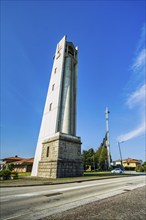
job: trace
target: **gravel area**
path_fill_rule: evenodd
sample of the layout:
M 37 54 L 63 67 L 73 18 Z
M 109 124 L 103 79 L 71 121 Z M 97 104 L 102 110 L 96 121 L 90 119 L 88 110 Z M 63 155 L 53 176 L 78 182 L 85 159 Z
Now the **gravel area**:
M 107 199 L 105 199 L 82 206 L 60 213 L 44 218 L 42 219 L 45 220 L 97 220 L 128 220 L 145 220 L 146 218 L 146 187 L 142 187 L 131 191 L 128 191 L 119 195 L 111 197 Z

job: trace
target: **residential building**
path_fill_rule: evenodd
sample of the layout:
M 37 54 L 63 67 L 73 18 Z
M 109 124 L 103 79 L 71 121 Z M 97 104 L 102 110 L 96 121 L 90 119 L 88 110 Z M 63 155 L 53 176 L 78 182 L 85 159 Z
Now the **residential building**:
M 135 167 L 143 165 L 142 164 L 142 160 L 141 160 L 130 158 L 127 159 L 123 161 L 123 166 L 126 167 Z
M 14 166 L 13 171 L 16 172 L 31 172 L 32 170 L 32 169 L 34 158 L 23 158 L 16 156 L 14 157 L 10 157 L 2 159 L 2 164 L 1 169 L 2 169 L 8 165 L 9 164 L 13 164 Z
M 126 167 L 134 167 L 132 168 L 142 165 L 142 160 L 130 158 L 126 159 L 123 159 L 122 162 L 123 166 Z M 113 165 L 116 166 L 117 166 L 121 165 L 121 160 L 119 159 L 120 160 L 113 161 Z

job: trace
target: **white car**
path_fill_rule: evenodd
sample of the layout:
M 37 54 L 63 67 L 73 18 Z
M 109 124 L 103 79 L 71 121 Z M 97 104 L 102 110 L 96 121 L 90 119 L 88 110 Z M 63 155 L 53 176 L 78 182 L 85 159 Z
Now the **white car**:
M 119 168 L 116 168 L 110 172 L 113 172 L 111 173 L 120 174 L 125 172 L 123 170 Z

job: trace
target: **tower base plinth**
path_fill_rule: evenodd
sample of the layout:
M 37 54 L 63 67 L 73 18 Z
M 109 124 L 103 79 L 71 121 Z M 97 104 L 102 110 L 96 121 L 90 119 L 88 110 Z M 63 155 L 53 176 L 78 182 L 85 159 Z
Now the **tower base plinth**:
M 69 135 L 61 133 L 57 133 L 55 136 L 48 139 L 43 142 L 41 159 L 39 163 L 38 170 L 38 174 L 37 176 L 41 177 L 52 178 L 71 177 L 75 177 L 82 176 L 83 174 L 83 166 L 81 158 L 81 141 L 79 137 Z

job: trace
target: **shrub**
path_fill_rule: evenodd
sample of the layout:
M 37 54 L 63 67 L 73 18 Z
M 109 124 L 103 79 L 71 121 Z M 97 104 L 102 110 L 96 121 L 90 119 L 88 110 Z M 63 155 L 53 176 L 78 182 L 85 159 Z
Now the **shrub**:
M 127 167 L 129 166 L 123 168 L 126 170 L 134 171 L 136 168 L 134 167 Z
M 11 172 L 14 168 L 14 164 L 10 164 L 12 163 L 8 164 L 6 167 L 8 171 L 9 169 Z
M 144 167 L 142 166 L 137 166 L 135 169 L 136 172 L 144 172 Z
M 0 171 L 0 177 L 10 177 L 11 175 L 11 171 L 7 169 L 5 170 Z
M 18 173 L 17 172 L 13 172 L 12 171 L 11 176 L 16 177 L 18 177 Z

